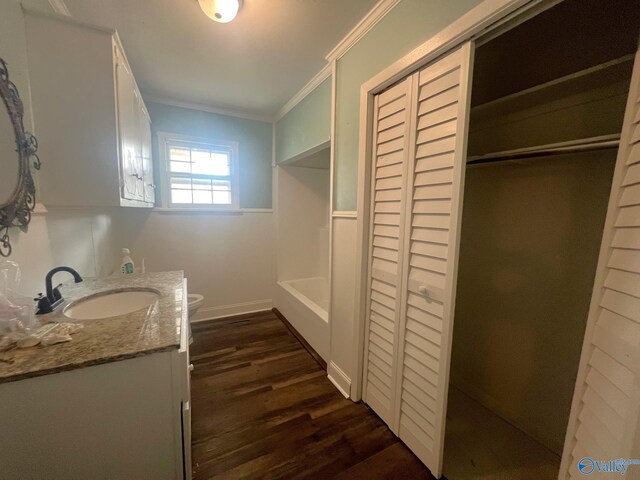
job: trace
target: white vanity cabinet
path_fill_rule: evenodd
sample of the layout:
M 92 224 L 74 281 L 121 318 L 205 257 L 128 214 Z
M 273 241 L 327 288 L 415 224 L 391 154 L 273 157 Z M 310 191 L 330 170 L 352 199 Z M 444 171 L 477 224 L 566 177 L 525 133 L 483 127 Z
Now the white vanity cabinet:
M 27 31 L 27 43 L 34 122 L 39 142 L 39 154 L 43 163 L 42 172 L 39 178 L 40 189 L 38 201 L 50 206 L 108 206 L 152 207 L 155 200 L 153 169 L 151 154 L 151 132 L 150 119 L 116 31 L 81 23 L 64 16 L 51 15 L 27 10 L 25 14 Z
M 191 423 L 189 333 L 186 280 L 182 300 L 182 317 L 179 347 L 108 362 L 0 384 L 0 480 L 19 479 L 122 479 L 191 480 Z

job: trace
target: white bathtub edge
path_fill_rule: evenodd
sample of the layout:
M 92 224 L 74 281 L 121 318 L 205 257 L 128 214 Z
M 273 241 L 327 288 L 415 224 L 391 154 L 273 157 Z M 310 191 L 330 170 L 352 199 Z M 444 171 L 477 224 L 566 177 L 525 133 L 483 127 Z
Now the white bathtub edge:
M 277 282 L 274 297 L 274 307 L 278 309 L 291 325 L 307 342 L 318 354 L 323 360 L 328 361 L 329 351 L 329 326 L 327 321 L 313 309 L 309 307 L 307 303 L 300 298 L 302 295 L 294 295 L 295 289 L 289 288 L 281 282 Z
M 292 280 L 288 281 L 281 281 L 277 282 L 281 287 L 312 311 L 326 323 L 328 324 L 328 312 L 322 308 L 294 287 L 292 285 L 293 282 L 300 281 L 298 280 Z M 323 278 L 321 277 L 313 277 L 316 278 Z

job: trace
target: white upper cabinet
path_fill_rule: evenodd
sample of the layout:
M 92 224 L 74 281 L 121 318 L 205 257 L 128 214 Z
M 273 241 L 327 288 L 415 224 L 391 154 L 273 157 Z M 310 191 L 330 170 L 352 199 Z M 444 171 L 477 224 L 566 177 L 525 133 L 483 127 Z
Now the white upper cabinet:
M 49 206 L 115 206 L 152 207 L 155 200 L 151 146 L 150 119 L 117 35 L 113 30 L 86 25 L 65 17 L 26 11 L 26 18 L 30 81 L 35 128 L 39 142 L 39 154 L 43 164 L 39 179 L 40 189 L 37 200 Z
M 142 192 L 138 159 L 141 155 L 138 138 L 139 132 L 137 109 L 137 101 L 134 90 L 134 82 L 133 77 L 124 62 L 118 57 L 116 67 L 117 96 L 119 141 L 122 175 L 122 198 L 133 200 L 142 200 Z
M 155 200 L 151 146 L 150 120 L 142 99 L 135 85 L 135 81 L 131 71 L 120 49 L 116 45 L 115 49 L 119 142 L 121 165 L 121 194 L 123 199 L 142 201 L 153 204 Z

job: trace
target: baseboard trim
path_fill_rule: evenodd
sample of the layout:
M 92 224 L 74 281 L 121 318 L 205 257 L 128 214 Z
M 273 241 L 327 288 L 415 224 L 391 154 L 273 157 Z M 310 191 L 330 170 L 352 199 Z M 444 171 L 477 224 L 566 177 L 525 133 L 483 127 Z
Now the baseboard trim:
M 292 334 L 303 346 L 310 354 L 314 359 L 323 369 L 323 370 L 327 371 L 327 363 L 293 326 L 286 318 L 278 309 L 274 307 L 272 311 L 284 324 Z
M 338 390 L 342 393 L 345 398 L 350 398 L 351 379 L 332 361 L 330 361 L 327 370 L 328 374 L 328 378 Z
M 233 316 L 257 312 L 260 311 L 271 310 L 273 304 L 272 299 L 265 299 L 256 301 L 212 307 L 208 307 L 199 309 L 195 316 L 191 321 L 191 323 L 196 323 Z

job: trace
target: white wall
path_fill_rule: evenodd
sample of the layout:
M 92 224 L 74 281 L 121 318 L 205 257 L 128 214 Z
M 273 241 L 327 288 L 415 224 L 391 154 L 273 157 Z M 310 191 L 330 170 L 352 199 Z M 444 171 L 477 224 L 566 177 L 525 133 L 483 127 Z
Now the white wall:
M 33 217 L 27 234 L 12 232 L 13 253 L 9 260 L 20 265 L 22 273 L 21 293 L 31 296 L 44 291 L 44 279 L 47 272 L 55 266 L 66 265 L 76 269 L 84 277 L 104 276 L 113 273 L 117 267 L 118 252 L 114 234 L 114 211 L 110 210 L 82 209 L 84 210 L 57 210 L 44 214 L 38 214 Z M 61 273 L 55 280 L 62 282 L 70 280 L 70 276 Z
M 274 226 L 272 213 L 191 213 L 155 212 L 133 209 L 123 209 L 118 212 L 116 224 L 118 248 L 126 247 L 131 250 L 132 257 L 138 268 L 144 256 L 147 271 L 184 270 L 190 292 L 203 294 L 206 300 L 197 315 L 196 320 L 271 308 L 273 281 Z
M 204 303 L 195 318 L 199 320 L 272 308 L 275 242 L 274 214 L 270 211 L 272 205 L 272 124 L 153 102 L 147 102 L 152 123 L 156 179 L 159 180 L 162 166 L 157 163 L 158 155 L 157 132 L 166 132 L 208 139 L 233 141 L 239 143 L 239 176 L 240 208 L 264 209 L 264 212 L 221 213 L 193 212 L 150 213 L 126 209 L 120 212 L 118 224 L 119 246 L 131 248 L 135 262 L 145 257 L 148 271 L 171 270 L 177 269 L 184 270 L 189 282 L 188 291 L 205 295 Z
M 281 281 L 301 278 L 318 277 L 328 278 L 329 258 L 329 169 L 292 166 L 277 166 L 278 186 L 277 192 L 278 218 L 278 238 L 277 243 L 278 265 L 277 280 Z
M 467 169 L 451 369 L 451 382 L 463 391 L 516 424 L 556 452 L 561 453 L 579 363 L 616 154 L 616 150 L 563 156 L 521 165 L 511 163 Z
M 332 255 L 332 268 L 330 328 L 331 362 L 329 369 L 340 369 L 344 377 L 343 382 L 350 385 L 357 380 L 356 375 L 356 364 L 358 353 L 355 348 L 354 342 L 357 334 L 358 323 L 354 315 L 355 307 L 356 275 L 356 218 L 341 218 L 336 217 L 332 218 L 333 226 Z M 344 384 L 343 389 L 348 391 Z

